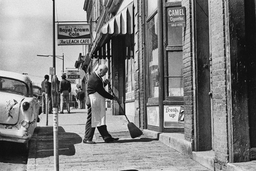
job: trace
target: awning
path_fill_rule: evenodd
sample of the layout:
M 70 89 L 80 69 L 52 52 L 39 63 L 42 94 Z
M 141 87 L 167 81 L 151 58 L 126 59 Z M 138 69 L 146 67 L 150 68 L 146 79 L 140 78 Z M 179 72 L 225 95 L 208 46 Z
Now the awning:
M 104 25 L 102 27 L 98 33 L 97 33 L 96 37 L 93 42 L 91 50 L 89 54 L 90 58 L 91 57 L 93 53 L 104 45 L 106 41 L 110 39 L 112 37 L 110 36 L 119 35 L 133 34 L 134 30 L 133 13 L 134 6 L 133 2 L 126 7 L 116 15 L 112 18 Z
M 133 3 L 130 4 L 114 17 L 107 22 L 102 28 L 101 30 L 102 34 L 133 34 L 134 29 L 133 20 Z

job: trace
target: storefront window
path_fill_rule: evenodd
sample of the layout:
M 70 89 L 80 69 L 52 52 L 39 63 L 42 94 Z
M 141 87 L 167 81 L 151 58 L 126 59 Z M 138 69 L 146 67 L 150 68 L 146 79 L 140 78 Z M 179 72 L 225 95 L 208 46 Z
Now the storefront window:
M 159 1 L 155 0 L 148 0 L 148 9 L 147 7 L 148 11 L 146 12 L 148 12 L 148 16 L 153 14 L 155 10 L 156 12 L 157 8 L 157 2 Z
M 183 65 L 182 56 L 182 52 L 168 52 L 168 74 L 167 81 L 168 87 L 167 92 L 168 90 L 168 96 L 183 96 L 183 76 L 182 71 Z
M 132 58 L 128 59 L 126 59 L 125 62 L 125 69 L 126 69 L 125 73 L 126 77 L 125 76 L 126 81 L 125 79 L 126 87 L 126 100 L 134 100 L 135 96 L 134 98 L 134 82 L 135 84 L 134 75 L 135 70 L 134 63 L 134 59 Z
M 148 31 L 147 34 L 147 52 L 148 64 L 148 68 L 149 92 L 149 98 L 159 97 L 159 72 L 158 63 L 159 65 L 158 56 L 158 44 L 157 25 L 157 19 L 158 15 L 157 14 L 149 20 L 147 24 Z
M 178 11 L 181 9 L 180 8 L 176 6 L 174 7 L 168 7 L 167 10 L 167 41 L 166 54 L 165 71 L 165 84 L 166 88 L 165 89 L 165 93 L 166 97 L 172 97 L 177 96 L 179 97 L 184 95 L 183 84 L 183 64 L 182 43 L 182 26 L 178 25 L 181 23 L 170 22 L 170 18 L 174 18 L 175 20 L 181 14 L 177 12 L 178 16 L 174 16 L 174 12 L 169 14 L 169 11 L 173 10 L 174 11 Z M 170 16 L 168 15 L 173 14 Z

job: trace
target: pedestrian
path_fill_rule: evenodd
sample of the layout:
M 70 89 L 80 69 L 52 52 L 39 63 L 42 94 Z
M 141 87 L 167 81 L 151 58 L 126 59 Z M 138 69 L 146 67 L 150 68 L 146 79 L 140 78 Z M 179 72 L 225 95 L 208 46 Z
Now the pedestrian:
M 103 88 L 110 82 L 106 79 L 103 83 L 102 77 L 107 73 L 108 69 L 108 67 L 104 64 L 102 64 L 98 66 L 97 70 L 90 75 L 88 80 L 87 87 L 87 95 L 88 95 L 86 104 L 87 104 L 88 113 L 86 125 L 85 130 L 85 136 L 83 142 L 83 143 L 92 144 L 96 144 L 94 143 L 96 142 L 92 141 L 96 126 L 103 139 L 106 143 L 116 142 L 120 138 L 113 138 L 109 133 L 107 129 L 106 122 L 106 121 L 105 98 L 112 99 L 116 99 Z
M 70 113 L 69 98 L 71 90 L 71 85 L 70 81 L 66 80 L 66 74 L 62 74 L 62 79 L 59 86 L 60 86 L 59 92 L 60 90 L 60 113 L 64 114 L 64 102 L 66 107 L 66 108 L 68 112 L 69 113 Z
M 77 84 L 76 95 L 76 99 L 78 104 L 78 108 L 81 109 L 85 108 L 84 107 L 85 99 L 85 92 L 82 90 L 81 85 Z
M 52 113 L 52 108 L 51 93 L 51 83 L 49 81 L 49 75 L 45 75 L 44 78 L 44 79 L 41 84 L 42 92 L 42 109 L 43 113 L 46 113 L 46 106 L 48 106 L 48 113 Z M 47 103 L 48 105 L 45 104 Z

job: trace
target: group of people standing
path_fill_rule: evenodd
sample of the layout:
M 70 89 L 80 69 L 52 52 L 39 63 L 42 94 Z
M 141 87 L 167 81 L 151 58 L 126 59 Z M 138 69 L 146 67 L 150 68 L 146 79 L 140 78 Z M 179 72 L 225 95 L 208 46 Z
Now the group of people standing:
M 64 103 L 69 114 L 70 112 L 70 106 L 69 104 L 71 88 L 71 82 L 66 79 L 66 75 L 64 74 L 61 76 L 62 80 L 60 81 L 57 80 L 58 92 L 60 96 L 60 102 L 58 105 L 60 108 L 60 113 L 64 113 Z M 52 113 L 52 101 L 51 82 L 49 82 L 49 75 L 45 75 L 44 78 L 44 79 L 41 84 L 42 92 L 42 109 L 43 113 L 46 113 L 46 110 L 48 110 L 48 113 Z M 49 107 L 46 109 L 47 105 Z

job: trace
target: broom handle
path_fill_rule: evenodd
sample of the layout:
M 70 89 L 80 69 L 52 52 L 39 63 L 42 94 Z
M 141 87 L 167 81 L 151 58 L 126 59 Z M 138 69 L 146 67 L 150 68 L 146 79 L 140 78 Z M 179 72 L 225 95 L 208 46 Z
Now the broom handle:
M 117 97 L 114 93 L 112 88 L 111 87 L 109 83 L 109 88 L 111 91 L 113 95 L 117 100 L 116 100 L 120 108 L 124 114 L 128 122 L 130 123 L 129 119 L 128 119 L 127 115 L 126 115 L 124 110 L 120 103 L 119 98 L 117 98 Z

